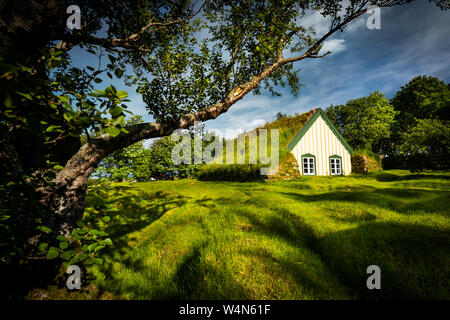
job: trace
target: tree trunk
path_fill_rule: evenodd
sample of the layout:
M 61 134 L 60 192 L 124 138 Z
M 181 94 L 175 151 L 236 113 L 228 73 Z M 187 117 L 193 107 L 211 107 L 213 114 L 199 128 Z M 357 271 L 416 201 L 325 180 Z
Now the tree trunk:
M 52 185 L 38 189 L 40 196 L 40 203 L 45 209 L 52 213 L 50 220 L 50 227 L 52 230 L 65 235 L 69 234 L 74 227 L 77 221 L 83 217 L 84 208 L 87 192 L 87 186 L 89 177 L 103 157 L 107 155 L 106 151 L 98 148 L 94 145 L 88 144 L 84 144 L 80 149 L 67 163 L 64 169 L 59 172 Z

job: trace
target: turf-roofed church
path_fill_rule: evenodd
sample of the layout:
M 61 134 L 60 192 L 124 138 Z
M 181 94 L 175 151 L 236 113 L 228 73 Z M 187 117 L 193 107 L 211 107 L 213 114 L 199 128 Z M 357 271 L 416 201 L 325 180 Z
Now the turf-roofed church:
M 298 163 L 300 171 L 302 175 L 349 175 L 351 172 L 351 159 L 352 149 L 322 110 L 319 108 L 314 110 L 310 118 L 293 138 L 287 146 L 288 150 L 292 152 Z

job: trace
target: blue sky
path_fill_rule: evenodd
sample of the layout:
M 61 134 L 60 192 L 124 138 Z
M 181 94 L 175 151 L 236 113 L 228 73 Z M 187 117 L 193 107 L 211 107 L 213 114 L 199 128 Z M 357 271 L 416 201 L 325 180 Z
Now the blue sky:
M 448 83 L 450 82 L 450 11 L 442 11 L 434 5 L 425 0 L 419 0 L 410 4 L 391 8 L 381 8 L 381 29 L 368 30 L 366 23 L 369 13 L 352 22 L 344 32 L 339 32 L 328 40 L 323 51 L 330 49 L 333 53 L 321 59 L 308 59 L 296 63 L 294 67 L 301 70 L 299 74 L 303 85 L 298 96 L 294 97 L 288 88 L 280 90 L 282 97 L 274 97 L 264 90 L 260 96 L 255 96 L 251 93 L 237 103 L 226 113 L 213 120 L 206 122 L 206 129 L 219 131 L 223 134 L 226 128 L 235 134 L 243 130 L 250 130 L 267 121 L 273 120 L 276 113 L 280 111 L 289 114 L 304 112 L 316 107 L 325 108 L 332 104 L 343 104 L 348 100 L 368 95 L 372 91 L 379 90 L 389 98 L 393 97 L 400 87 L 418 75 L 428 75 L 435 76 Z M 127 87 L 116 79 L 112 83 L 119 89 L 128 91 L 130 97 L 129 110 L 136 114 L 141 114 L 146 121 L 153 121 L 146 112 L 144 103 L 133 87 Z M 74 49 L 71 54 L 76 65 L 81 66 L 88 64 L 96 66 L 98 62 L 97 58 L 78 49 Z M 307 24 L 316 26 L 320 34 L 326 33 L 328 24 L 319 14 L 310 14 L 306 19 Z

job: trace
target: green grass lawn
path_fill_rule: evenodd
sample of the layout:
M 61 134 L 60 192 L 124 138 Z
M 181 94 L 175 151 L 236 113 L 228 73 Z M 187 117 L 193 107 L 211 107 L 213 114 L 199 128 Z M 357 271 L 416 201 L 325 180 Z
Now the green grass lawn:
M 450 299 L 450 293 L 450 173 L 412 174 L 405 171 L 386 171 L 375 175 L 342 177 L 305 177 L 295 181 L 259 183 L 203 182 L 192 180 L 168 181 L 127 184 L 114 184 L 109 188 L 89 193 L 86 214 L 95 215 L 95 203 L 101 199 L 117 204 L 119 211 L 112 213 L 112 219 L 102 227 L 110 234 L 115 246 L 102 254 L 104 265 L 90 268 L 97 288 L 115 298 L 150 299 L 368 299 L 375 298 Z M 367 290 L 366 285 L 366 267 L 377 264 L 381 269 L 381 290 Z

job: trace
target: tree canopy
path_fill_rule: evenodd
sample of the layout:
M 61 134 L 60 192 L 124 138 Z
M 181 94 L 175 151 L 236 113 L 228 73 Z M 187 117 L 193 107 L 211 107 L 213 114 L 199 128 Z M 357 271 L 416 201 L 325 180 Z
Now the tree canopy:
M 330 106 L 326 111 L 327 115 L 336 125 L 346 140 L 356 149 L 366 149 L 370 150 L 377 149 L 380 145 L 382 140 L 390 137 L 391 132 L 391 128 L 394 122 L 395 112 L 393 107 L 382 93 L 375 91 L 368 96 L 348 101 L 345 105 Z
M 391 102 L 397 112 L 397 124 L 395 130 L 396 138 L 401 140 L 401 133 L 407 131 L 410 127 L 415 125 L 419 119 L 433 119 L 450 120 L 450 91 L 449 84 L 446 84 L 438 78 L 430 76 L 417 76 L 400 89 Z

